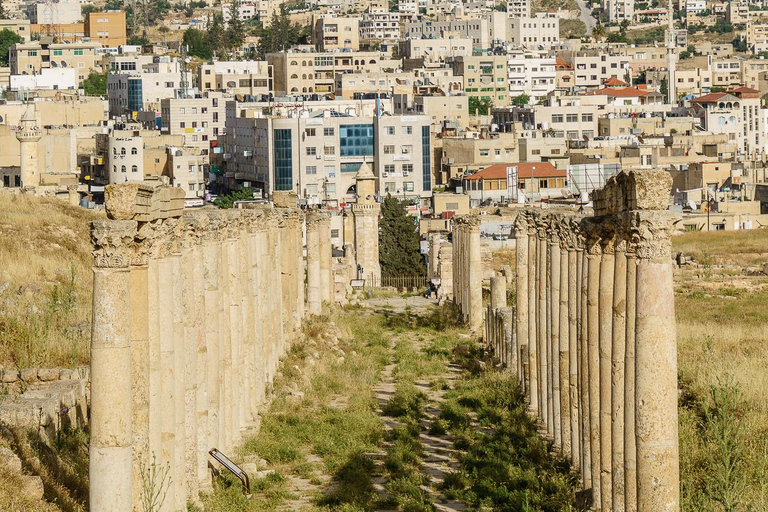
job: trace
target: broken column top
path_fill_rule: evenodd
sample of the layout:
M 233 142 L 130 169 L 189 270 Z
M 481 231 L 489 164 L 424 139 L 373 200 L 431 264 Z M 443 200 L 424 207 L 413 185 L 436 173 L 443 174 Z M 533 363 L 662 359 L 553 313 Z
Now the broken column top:
M 623 171 L 609 178 L 603 188 L 597 189 L 591 193 L 595 216 L 608 215 L 625 211 L 648 210 L 667 210 L 672 184 L 672 178 L 668 172 L 659 169 L 651 170 L 637 170 Z
M 116 184 L 105 186 L 105 207 L 108 218 L 115 220 L 135 220 L 139 222 L 148 222 L 153 220 L 180 217 L 184 209 L 185 192 L 180 188 L 171 187 L 160 183 L 143 182 L 139 183 Z

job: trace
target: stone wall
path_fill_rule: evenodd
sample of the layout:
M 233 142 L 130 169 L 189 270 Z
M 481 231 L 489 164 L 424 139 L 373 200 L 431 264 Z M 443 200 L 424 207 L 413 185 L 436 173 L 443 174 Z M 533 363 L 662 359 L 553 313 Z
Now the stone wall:
M 288 350 L 305 314 L 305 275 L 302 252 L 303 216 L 297 209 L 261 207 L 241 210 L 183 210 L 183 190 L 141 185 L 122 185 L 107 187 L 107 209 L 110 219 L 91 224 L 95 256 L 91 377 L 90 505 L 92 512 L 127 512 L 139 509 L 143 476 L 152 468 L 169 468 L 168 491 L 162 510 L 184 511 L 188 501 L 195 502 L 200 491 L 211 490 L 208 451 L 213 447 L 230 454 L 244 433 L 259 426 L 260 415 L 281 356 Z M 323 215 L 316 216 L 307 228 L 310 309 L 317 314 L 331 299 L 330 238 Z
M 671 178 L 664 171 L 641 171 L 618 174 L 593 195 L 596 215 L 587 217 L 550 210 L 525 209 L 516 217 L 516 308 L 506 308 L 506 282 L 501 276 L 491 280 L 491 302 L 487 310 L 486 342 L 497 358 L 520 378 L 528 398 L 531 412 L 540 419 L 548 435 L 580 472 L 582 489 L 595 510 L 618 512 L 677 512 L 679 508 L 679 460 L 677 410 L 677 363 L 671 247 L 671 236 L 676 217 L 665 210 Z

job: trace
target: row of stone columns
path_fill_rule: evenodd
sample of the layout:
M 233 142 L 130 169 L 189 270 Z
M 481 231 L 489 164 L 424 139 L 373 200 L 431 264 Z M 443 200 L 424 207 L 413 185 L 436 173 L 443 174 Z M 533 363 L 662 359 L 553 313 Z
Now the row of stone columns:
M 465 324 L 473 331 L 479 330 L 483 324 L 482 284 L 483 276 L 481 253 L 480 230 L 480 222 L 476 216 L 467 215 L 453 218 L 452 243 L 453 256 L 452 261 L 454 301 L 460 309 Z
M 93 222 L 92 235 L 95 247 L 92 352 L 90 510 L 124 512 L 140 509 L 143 479 L 153 471 L 169 473 L 164 481 L 156 483 L 168 489 L 162 510 L 181 511 L 203 491 L 211 489 L 207 452 L 213 447 L 230 454 L 244 431 L 258 426 L 260 412 L 280 358 L 288 349 L 293 333 L 300 328 L 304 310 L 304 273 L 302 248 L 302 218 L 296 210 L 186 211 L 178 216 L 147 221 L 115 220 Z
M 316 211 L 307 214 L 306 227 L 307 292 L 307 307 L 310 314 L 319 315 L 323 313 L 323 304 L 329 304 L 333 301 L 335 284 L 333 275 L 330 218 L 329 213 Z
M 532 413 L 538 415 L 557 448 L 570 458 L 581 474 L 583 489 L 591 489 L 593 509 L 616 512 L 671 512 L 679 510 L 679 480 L 677 426 L 677 387 L 676 348 L 670 243 L 673 220 L 665 211 L 630 211 L 623 209 L 596 218 L 529 210 L 521 211 L 516 220 L 517 304 L 514 323 L 504 319 L 508 312 L 494 304 L 496 295 L 506 291 L 499 278 L 492 279 L 488 334 L 491 347 L 508 367 L 516 370 L 526 390 Z M 507 356 L 506 344 L 511 345 L 516 356 Z

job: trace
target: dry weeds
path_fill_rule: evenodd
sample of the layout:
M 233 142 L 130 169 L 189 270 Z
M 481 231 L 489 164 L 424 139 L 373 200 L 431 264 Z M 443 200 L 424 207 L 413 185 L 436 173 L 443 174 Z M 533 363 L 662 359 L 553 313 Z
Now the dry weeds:
M 98 213 L 68 205 L 65 201 L 4 193 L 0 193 L 0 258 L 5 264 L 0 272 L 0 363 L 0 367 L 55 366 L 72 366 L 89 363 L 88 346 L 92 285 L 90 244 L 88 222 L 99 217 Z
M 673 237 L 673 253 L 682 252 L 693 257 L 696 262 L 703 265 L 721 265 L 725 264 L 745 266 L 756 266 L 768 261 L 768 230 L 749 230 L 747 231 L 707 231 L 677 235 Z

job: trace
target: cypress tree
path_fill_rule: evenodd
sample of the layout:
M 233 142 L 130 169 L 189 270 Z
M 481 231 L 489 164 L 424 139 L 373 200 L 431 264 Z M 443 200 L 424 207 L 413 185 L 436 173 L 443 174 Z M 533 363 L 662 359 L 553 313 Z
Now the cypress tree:
M 380 245 L 379 256 L 382 274 L 386 276 L 403 275 L 423 275 L 425 270 L 420 253 L 419 237 L 413 218 L 407 215 L 404 203 L 395 198 L 388 196 L 382 205 L 382 218 L 380 224 Z

